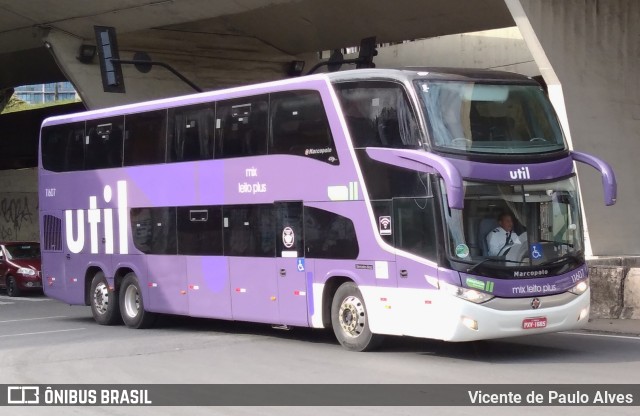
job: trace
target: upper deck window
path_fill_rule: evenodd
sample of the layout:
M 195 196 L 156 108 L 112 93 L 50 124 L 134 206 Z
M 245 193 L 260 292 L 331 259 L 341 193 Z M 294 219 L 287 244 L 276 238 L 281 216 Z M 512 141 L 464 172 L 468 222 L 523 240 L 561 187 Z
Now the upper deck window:
M 267 153 L 268 113 L 269 99 L 267 95 L 222 101 L 217 104 L 216 117 L 216 129 L 217 141 L 216 158 L 222 158 L 263 155 Z
M 166 121 L 167 119 L 166 110 L 160 110 L 128 115 L 125 118 L 124 157 L 124 166 L 131 166 L 162 163 L 165 163 L 166 143 Z
M 123 141 L 124 131 L 124 116 L 117 116 L 104 119 L 92 120 L 88 121 L 86 125 L 86 151 L 85 166 L 86 170 L 118 167 L 122 166 Z
M 305 156 L 333 164 L 339 164 L 337 154 L 320 94 L 316 91 L 290 91 L 271 94 L 270 110 L 271 114 L 271 130 L 268 154 L 285 154 Z
M 42 143 L 42 162 L 45 169 L 56 172 L 74 171 L 83 170 L 84 166 L 85 148 L 84 144 L 85 122 L 79 122 L 70 124 L 53 126 L 44 128 L 42 134 L 43 138 Z
M 417 81 L 416 86 L 424 108 L 433 146 L 471 153 L 499 153 L 518 154 L 552 152 L 565 149 L 562 132 L 556 115 L 542 88 L 534 85 L 494 84 L 471 82 L 440 81 L 436 82 Z
M 385 81 L 361 81 L 341 83 L 335 85 L 349 131 L 355 148 L 374 147 L 407 148 L 418 148 L 422 146 L 421 138 L 417 122 L 406 93 L 401 84 Z
M 174 108 L 169 110 L 169 124 L 167 145 L 168 161 L 173 162 L 191 161 L 212 159 L 214 154 L 215 107 L 214 103 L 206 103 L 208 104 Z

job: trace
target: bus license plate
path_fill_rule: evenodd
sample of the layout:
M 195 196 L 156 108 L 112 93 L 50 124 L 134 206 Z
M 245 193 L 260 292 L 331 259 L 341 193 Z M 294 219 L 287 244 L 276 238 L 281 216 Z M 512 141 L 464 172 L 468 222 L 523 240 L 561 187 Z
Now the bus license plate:
M 524 329 L 530 329 L 545 328 L 547 325 L 547 318 L 545 317 L 538 317 L 534 318 L 527 318 L 523 320 L 522 327 Z

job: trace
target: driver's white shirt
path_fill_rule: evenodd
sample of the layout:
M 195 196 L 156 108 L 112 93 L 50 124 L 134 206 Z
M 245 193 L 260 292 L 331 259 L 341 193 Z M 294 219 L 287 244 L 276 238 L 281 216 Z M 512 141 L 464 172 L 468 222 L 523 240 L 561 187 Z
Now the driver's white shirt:
M 504 252 L 515 244 L 522 244 L 516 232 L 512 231 L 509 240 L 508 244 L 506 244 L 507 236 L 508 232 L 499 226 L 487 234 L 486 240 L 488 245 L 488 256 L 497 256 L 504 255 Z

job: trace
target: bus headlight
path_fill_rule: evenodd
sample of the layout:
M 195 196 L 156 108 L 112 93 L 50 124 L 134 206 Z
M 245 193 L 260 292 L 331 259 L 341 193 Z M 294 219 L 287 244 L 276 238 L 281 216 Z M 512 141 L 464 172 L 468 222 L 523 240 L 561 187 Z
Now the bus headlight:
M 569 292 L 574 293 L 572 294 L 580 295 L 584 293 L 589 287 L 589 280 L 588 278 L 586 279 L 581 281 L 569 290 Z
M 19 274 L 21 274 L 25 276 L 35 276 L 36 273 L 35 270 L 28 268 L 22 267 L 17 270 L 18 275 Z
M 474 303 L 482 303 L 487 301 L 493 298 L 494 296 L 489 294 L 472 289 L 464 288 L 460 287 L 444 282 L 440 281 L 439 284 L 440 289 L 452 295 Z

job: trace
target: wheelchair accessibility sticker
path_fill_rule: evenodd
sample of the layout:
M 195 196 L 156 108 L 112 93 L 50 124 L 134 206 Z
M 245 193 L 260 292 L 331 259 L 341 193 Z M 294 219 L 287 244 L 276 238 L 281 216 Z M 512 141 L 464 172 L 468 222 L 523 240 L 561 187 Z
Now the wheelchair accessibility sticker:
M 303 258 L 298 258 L 297 261 L 297 268 L 298 272 L 304 272 L 305 270 L 305 259 Z
M 542 258 L 543 257 L 543 253 L 542 244 L 538 243 L 536 244 L 531 244 L 530 247 L 530 254 L 532 259 L 534 260 L 538 260 Z

